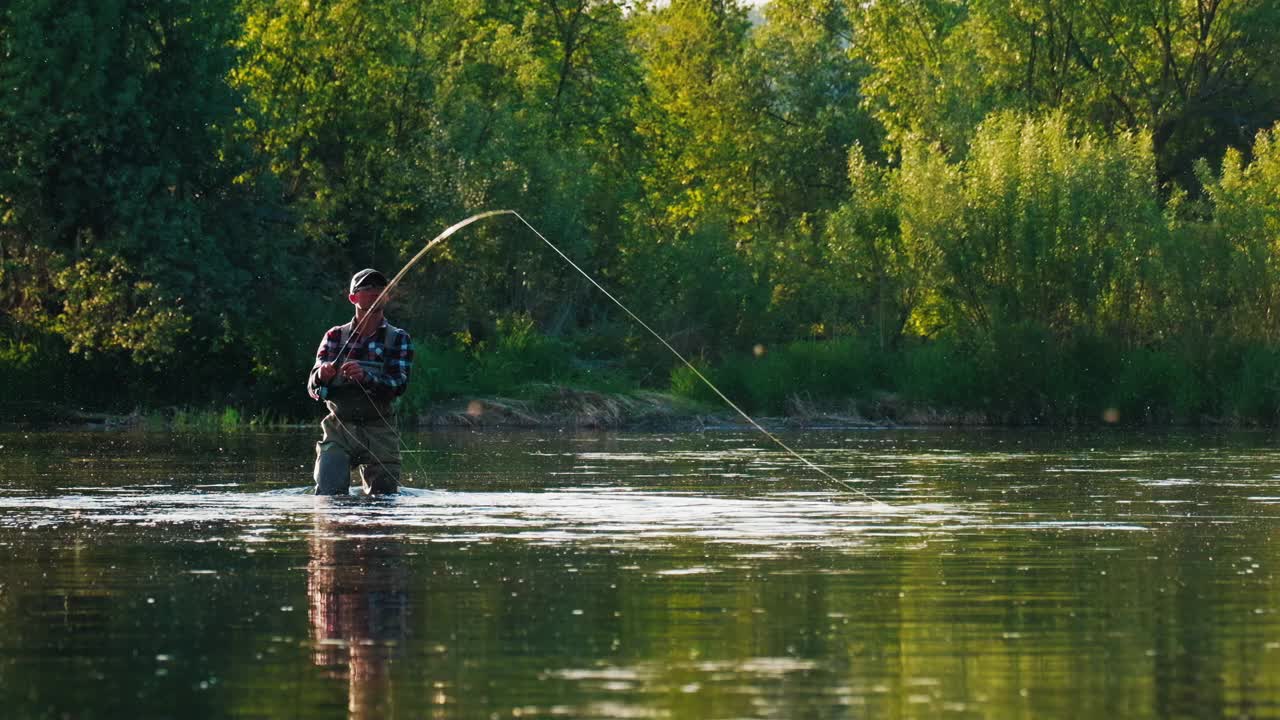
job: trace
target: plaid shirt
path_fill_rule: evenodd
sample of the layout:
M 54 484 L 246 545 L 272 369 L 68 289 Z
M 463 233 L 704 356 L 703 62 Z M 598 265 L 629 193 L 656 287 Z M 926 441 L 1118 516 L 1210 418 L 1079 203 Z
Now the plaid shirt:
M 387 332 L 388 324 L 385 318 L 376 331 L 365 337 L 358 339 L 352 331 L 342 361 L 381 362 L 381 371 L 366 369 L 366 378 L 362 384 L 376 398 L 388 401 L 404 393 L 407 388 L 414 352 L 409 333 L 395 327 L 387 344 L 383 342 Z M 344 330 L 352 326 L 355 320 L 345 325 L 336 326 L 328 330 L 320 344 L 308 382 L 308 393 L 315 400 L 324 400 L 329 389 L 318 380 L 318 370 L 322 364 L 335 361 L 342 350 L 342 335 Z

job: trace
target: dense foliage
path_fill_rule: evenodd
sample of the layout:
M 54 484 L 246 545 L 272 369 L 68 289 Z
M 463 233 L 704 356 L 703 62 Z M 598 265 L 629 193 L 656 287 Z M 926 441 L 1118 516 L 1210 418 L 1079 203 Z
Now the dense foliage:
M 360 266 L 395 270 L 441 228 L 482 209 L 515 208 L 680 349 L 701 361 L 753 410 L 776 411 L 813 400 L 893 407 L 895 399 L 1011 421 L 1174 420 L 1228 419 L 1276 423 L 1280 389 L 1280 7 L 1265 0 L 1014 0 L 774 0 L 757 9 L 731 0 L 333 0 L 11 1 L 0 10 L 0 369 L 11 381 L 10 401 L 110 408 L 209 405 L 303 413 L 302 379 L 323 328 L 348 316 L 344 282 Z M 392 317 L 415 333 L 422 354 L 411 404 L 469 392 L 507 393 L 532 380 L 605 387 L 656 386 L 698 395 L 671 358 L 522 226 L 499 218 L 468 228 L 407 277 Z

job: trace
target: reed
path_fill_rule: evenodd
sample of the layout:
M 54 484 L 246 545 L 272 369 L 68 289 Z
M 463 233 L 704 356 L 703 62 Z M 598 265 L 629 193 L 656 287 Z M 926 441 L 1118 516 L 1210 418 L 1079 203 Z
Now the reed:
M 209 433 L 236 433 L 267 429 L 279 429 L 296 426 L 296 422 L 281 414 L 268 410 L 249 411 L 229 406 L 221 408 L 214 407 L 202 408 L 183 408 L 148 411 L 142 414 L 141 426 L 146 430 Z

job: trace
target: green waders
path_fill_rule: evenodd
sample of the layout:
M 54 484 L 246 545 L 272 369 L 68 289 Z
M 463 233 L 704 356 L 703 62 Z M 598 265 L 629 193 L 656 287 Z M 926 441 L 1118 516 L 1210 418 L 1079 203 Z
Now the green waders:
M 359 466 L 363 489 L 366 494 L 384 494 L 397 492 L 401 471 L 401 460 L 398 436 L 392 425 L 394 415 L 389 402 L 383 403 L 375 402 L 358 385 L 338 381 L 330 384 L 325 401 L 331 413 L 321 421 L 322 438 L 316 445 L 317 456 L 314 471 L 316 495 L 348 494 L 350 485 L 351 470 Z

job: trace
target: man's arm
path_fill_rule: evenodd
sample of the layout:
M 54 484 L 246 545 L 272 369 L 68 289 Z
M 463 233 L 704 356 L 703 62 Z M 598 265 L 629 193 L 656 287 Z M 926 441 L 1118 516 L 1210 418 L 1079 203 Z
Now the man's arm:
M 336 375 L 337 369 L 333 364 L 340 350 L 341 334 L 341 327 L 330 328 L 322 340 L 318 349 L 316 359 L 310 372 L 308 380 L 308 393 L 314 400 L 323 400 L 327 394 L 327 384 Z

